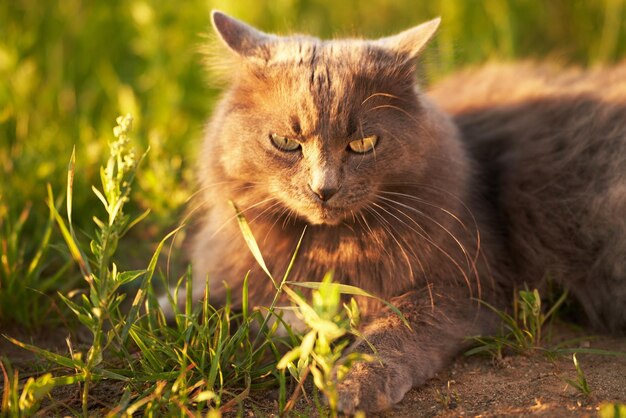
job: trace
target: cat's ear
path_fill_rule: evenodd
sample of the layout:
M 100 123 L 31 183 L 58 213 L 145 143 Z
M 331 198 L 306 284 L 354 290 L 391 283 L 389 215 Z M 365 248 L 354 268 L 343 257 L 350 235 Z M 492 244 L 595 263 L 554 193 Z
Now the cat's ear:
M 425 47 L 436 32 L 442 19 L 438 17 L 434 19 L 402 32 L 396 35 L 379 39 L 377 42 L 385 48 L 393 51 L 399 55 L 409 59 L 415 58 Z
M 268 47 L 273 37 L 260 31 L 245 23 L 231 17 L 217 10 L 213 10 L 211 14 L 213 27 L 218 35 L 227 47 L 242 57 L 251 58 L 258 58 L 265 57 L 267 53 Z

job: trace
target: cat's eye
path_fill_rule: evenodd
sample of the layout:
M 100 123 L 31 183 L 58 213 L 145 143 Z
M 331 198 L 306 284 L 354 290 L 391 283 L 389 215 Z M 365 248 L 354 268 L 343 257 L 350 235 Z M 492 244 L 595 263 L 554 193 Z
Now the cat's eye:
M 300 148 L 300 144 L 298 142 L 291 139 L 274 133 L 270 133 L 270 138 L 274 146 L 278 148 L 279 150 L 289 152 L 298 150 Z
M 352 151 L 356 153 L 366 153 L 374 149 L 374 148 L 378 142 L 378 137 L 374 135 L 353 141 L 348 144 L 348 148 Z

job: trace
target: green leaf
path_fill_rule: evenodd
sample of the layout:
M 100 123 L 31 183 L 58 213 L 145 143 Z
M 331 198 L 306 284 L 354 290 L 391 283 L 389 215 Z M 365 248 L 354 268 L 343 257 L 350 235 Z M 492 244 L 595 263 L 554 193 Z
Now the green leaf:
M 3 336 L 14 344 L 19 346 L 45 358 L 53 362 L 66 367 L 74 369 L 82 369 L 85 367 L 85 363 L 78 359 L 72 359 L 32 345 L 26 344 L 8 336 L 4 335 Z
M 19 405 L 20 411 L 29 415 L 36 410 L 43 397 L 50 393 L 51 390 L 57 385 L 51 373 L 44 374 L 46 375 L 41 376 L 36 379 L 32 377 L 29 378 L 24 386 L 22 393 L 19 400 Z
M 379 297 L 367 292 L 364 290 L 354 286 L 336 283 L 334 283 L 342 294 L 361 296 L 372 298 L 383 303 L 398 316 L 409 329 L 412 329 L 408 321 L 404 315 L 392 304 Z M 320 282 L 302 282 L 288 281 L 287 284 L 312 289 L 320 289 L 324 283 Z
M 93 330 L 95 326 L 95 322 L 91 313 L 84 308 L 75 303 L 71 300 L 59 292 L 58 291 L 58 295 L 64 302 L 75 314 L 78 318 L 80 322 L 91 330 Z
M 278 370 L 282 370 L 286 368 L 289 364 L 294 362 L 297 359 L 301 357 L 301 351 L 302 353 L 301 347 L 295 347 L 295 348 L 287 352 L 280 360 L 277 364 L 276 367 Z
M 131 271 L 127 271 L 117 274 L 116 280 L 118 284 L 119 285 L 121 285 L 131 282 L 142 275 L 146 273 L 146 270 L 133 270 Z
M 148 267 L 145 272 L 139 289 L 134 299 L 129 312 L 126 318 L 125 324 L 121 334 L 121 341 L 126 342 L 130 328 L 135 322 L 140 307 L 147 293 L 148 287 L 151 281 L 157 266 L 158 258 L 166 241 L 177 233 L 177 232 L 184 227 L 181 225 L 166 235 L 159 243 L 152 257 Z
M 79 266 L 84 277 L 87 282 L 91 283 L 92 279 L 92 273 L 88 263 L 85 260 L 87 259 L 82 252 L 75 240 L 73 235 L 66 226 L 64 221 L 58 212 L 55 206 L 51 186 L 48 184 L 48 199 L 47 203 L 55 218 L 72 256 Z
M 311 331 L 305 335 L 300 345 L 301 352 L 300 353 L 300 359 L 303 360 L 307 358 L 313 350 L 316 341 L 317 335 L 316 331 Z
M 278 285 L 267 267 L 251 230 L 245 218 L 236 205 L 232 200 L 230 203 L 235 210 L 238 222 L 243 235 L 247 245 L 256 261 L 269 278 L 270 278 L 276 289 L 278 289 Z

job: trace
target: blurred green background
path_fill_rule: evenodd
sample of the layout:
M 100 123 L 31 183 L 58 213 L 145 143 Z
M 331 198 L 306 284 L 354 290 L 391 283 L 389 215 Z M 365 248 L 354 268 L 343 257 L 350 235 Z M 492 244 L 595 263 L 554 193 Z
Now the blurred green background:
M 152 214 L 136 233 L 157 241 L 164 230 L 178 224 L 185 201 L 193 189 L 193 166 L 204 123 L 218 95 L 203 72 L 199 50 L 210 27 L 210 9 L 218 8 L 269 32 L 306 32 L 323 37 L 340 36 L 376 37 L 390 34 L 439 15 L 444 22 L 426 60 L 429 80 L 434 80 L 459 67 L 487 61 L 523 58 L 543 58 L 584 65 L 615 62 L 624 56 L 626 47 L 625 0 L 395 0 L 273 0 L 214 1 L 206 0 L 167 1 L 163 0 L 8 0 L 0 2 L 0 221 L 2 269 L 19 271 L 15 263 L 26 263 L 40 240 L 41 229 L 48 216 L 44 200 L 48 182 L 58 196 L 64 192 L 67 166 L 72 148 L 76 147 L 77 172 L 74 196 L 75 221 L 81 229 L 92 231 L 91 215 L 101 209 L 89 187 L 98 183 L 98 167 L 106 158 L 116 115 L 132 112 L 136 120 L 133 136 L 140 149 L 152 149 L 140 173 L 134 199 L 141 208 L 152 208 Z M 15 235 L 20 213 L 29 202 L 33 207 L 19 234 Z M 10 258 L 9 246 L 22 255 Z

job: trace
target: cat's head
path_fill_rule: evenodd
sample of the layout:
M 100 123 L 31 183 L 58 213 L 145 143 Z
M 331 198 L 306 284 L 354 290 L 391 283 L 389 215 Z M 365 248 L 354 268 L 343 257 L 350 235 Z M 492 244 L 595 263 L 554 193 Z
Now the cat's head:
M 217 153 L 226 174 L 231 178 L 251 183 L 252 187 L 245 192 L 254 194 L 256 200 L 273 199 L 277 206 L 287 209 L 310 223 L 335 225 L 363 210 L 375 200 L 380 190 L 393 182 L 405 181 L 408 172 L 418 178 L 429 174 L 423 155 L 431 153 L 437 142 L 428 125 L 425 106 L 415 89 L 415 60 L 438 28 L 439 18 L 393 36 L 376 40 L 342 40 L 324 41 L 308 36 L 282 37 L 263 33 L 216 10 L 212 15 L 215 31 L 230 51 L 231 86 L 216 113 L 207 140 L 217 142 L 210 148 Z

